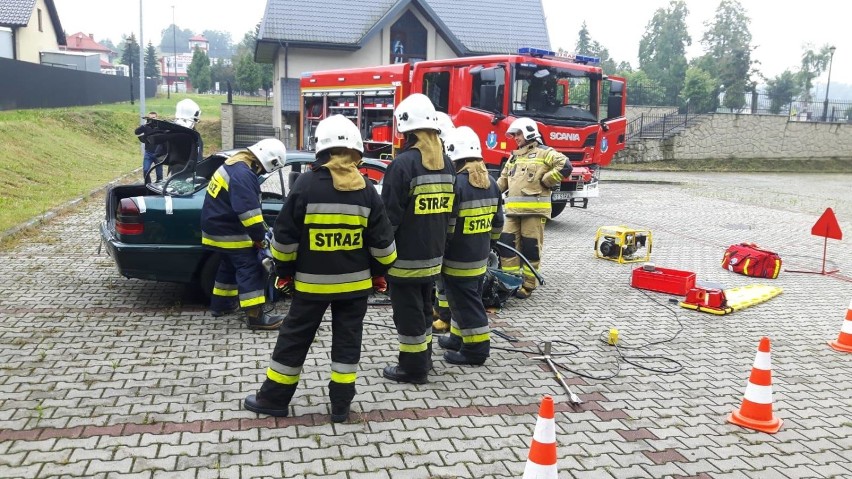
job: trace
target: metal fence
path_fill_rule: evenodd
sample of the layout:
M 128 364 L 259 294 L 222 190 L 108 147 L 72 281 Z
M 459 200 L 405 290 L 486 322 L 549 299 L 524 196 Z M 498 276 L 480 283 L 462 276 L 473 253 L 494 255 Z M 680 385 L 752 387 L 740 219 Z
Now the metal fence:
M 269 106 L 273 104 L 273 99 L 271 95 L 267 96 L 263 95 L 252 95 L 232 94 L 229 103 L 238 104 L 245 104 L 260 105 Z
M 274 127 L 270 125 L 248 124 L 234 124 L 233 148 L 244 148 L 250 146 L 263 139 L 268 138 L 273 138 L 280 139 L 280 128 Z

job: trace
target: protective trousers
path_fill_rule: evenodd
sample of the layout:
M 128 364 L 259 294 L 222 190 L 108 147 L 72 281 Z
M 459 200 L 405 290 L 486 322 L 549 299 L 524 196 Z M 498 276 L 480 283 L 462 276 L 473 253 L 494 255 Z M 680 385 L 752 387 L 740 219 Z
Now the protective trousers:
M 534 268 L 539 271 L 543 242 L 544 228 L 547 220 L 544 216 L 530 215 L 526 216 L 506 216 L 500 240 L 503 244 L 512 245 L 523 254 Z M 516 254 L 504 248 L 500 248 L 501 269 L 506 272 L 514 274 L 523 273 L 523 287 L 530 292 L 537 287 L 537 281 L 535 276 Z
M 428 373 L 432 347 L 432 283 L 419 283 L 391 282 L 389 291 L 393 312 L 393 319 L 398 333 L 399 345 L 399 368 L 412 376 L 424 376 Z
M 282 406 L 288 405 L 297 387 L 301 371 L 310 347 L 313 342 L 326 310 L 331 306 L 332 343 L 331 350 L 331 375 L 329 385 L 329 395 L 332 405 L 349 405 L 354 397 L 357 368 L 360 359 L 363 321 L 367 308 L 367 297 L 330 301 L 316 301 L 303 299 L 297 294 L 293 299 L 289 311 L 282 324 L 267 372 L 267 378 L 258 392 L 258 397 Z
M 444 274 L 443 278 L 452 315 L 452 319 L 450 333 L 452 342 L 460 346 L 459 352 L 472 361 L 484 360 L 490 355 L 490 332 L 487 315 L 482 300 L 483 277 L 465 278 L 451 277 Z
M 447 323 L 450 323 L 452 315 L 446 294 L 446 288 L 441 278 L 435 280 L 435 288 L 436 294 L 435 294 L 437 302 L 434 309 L 437 315 L 437 318 Z
M 265 303 L 265 290 L 267 275 L 260 262 L 256 251 L 252 249 L 223 253 L 219 254 L 221 258 L 212 293 L 211 310 L 216 311 L 230 311 L 238 298 L 240 308 L 245 309 Z

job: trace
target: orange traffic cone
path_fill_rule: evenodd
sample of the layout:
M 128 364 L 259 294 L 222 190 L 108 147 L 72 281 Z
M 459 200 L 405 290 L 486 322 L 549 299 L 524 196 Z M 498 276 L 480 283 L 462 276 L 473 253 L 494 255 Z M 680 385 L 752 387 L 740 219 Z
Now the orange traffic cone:
M 774 433 L 781 429 L 783 421 L 773 416 L 772 403 L 771 370 L 770 341 L 767 337 L 761 338 L 751 374 L 740 409 L 728 415 L 727 421 L 740 426 L 768 433 Z
M 828 345 L 835 350 L 848 353 L 852 353 L 852 300 L 847 310 L 844 323 L 842 324 L 840 333 L 836 341 L 829 341 Z
M 558 479 L 554 411 L 554 403 L 551 396 L 545 395 L 542 401 L 527 461 L 524 472 L 523 479 Z

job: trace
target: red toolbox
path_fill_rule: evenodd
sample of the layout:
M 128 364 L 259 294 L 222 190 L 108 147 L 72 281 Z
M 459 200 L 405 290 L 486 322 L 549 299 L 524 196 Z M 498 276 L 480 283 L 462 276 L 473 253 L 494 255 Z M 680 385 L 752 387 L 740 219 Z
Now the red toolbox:
M 631 286 L 636 288 L 683 296 L 686 295 L 689 290 L 695 286 L 695 273 L 660 267 L 645 265 L 647 266 L 638 267 L 633 270 L 631 280 Z

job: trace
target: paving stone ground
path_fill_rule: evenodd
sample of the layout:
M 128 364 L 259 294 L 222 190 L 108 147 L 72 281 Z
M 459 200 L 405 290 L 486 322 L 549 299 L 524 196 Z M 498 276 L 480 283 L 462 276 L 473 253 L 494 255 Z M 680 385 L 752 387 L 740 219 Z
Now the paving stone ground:
M 606 171 L 601 196 L 586 210 L 568 210 L 547 226 L 543 270 L 547 282 L 528 300 L 514 300 L 492 318 L 492 326 L 521 340 L 514 347 L 530 350 L 550 339 L 571 387 L 585 402 L 573 409 L 557 381 L 533 355 L 506 350 L 514 345 L 494 336 L 492 357 L 484 367 L 459 367 L 445 364 L 436 345 L 430 384 L 418 386 L 394 384 L 381 378 L 381 369 L 394 360 L 396 343 L 388 306 L 369 308 L 352 421 L 334 426 L 328 420 L 329 327 L 324 325 L 311 351 L 288 418 L 267 419 L 241 409 L 241 399 L 259 386 L 276 335 L 272 332 L 248 332 L 236 316 L 213 319 L 183 286 L 124 279 L 118 275 L 109 256 L 97 253 L 102 206 L 97 198 L 46 224 L 38 234 L 0 258 L 0 477 L 159 477 L 513 478 L 522 476 L 540 400 L 547 393 L 556 399 L 559 478 L 654 477 L 749 478 L 852 477 L 852 355 L 835 352 L 825 344 L 837 337 L 852 295 L 852 204 L 851 175 L 794 175 L 639 173 Z M 603 225 L 624 225 L 653 231 L 653 260 L 657 265 L 696 272 L 698 279 L 735 287 L 760 282 L 781 286 L 785 292 L 768 302 L 723 317 L 691 311 L 669 304 L 670 296 L 629 287 L 631 266 L 593 258 L 594 233 Z M 848 239 L 828 242 L 828 267 L 841 272 L 831 276 L 783 272 L 774 282 L 736 275 L 720 268 L 722 253 L 732 242 L 755 242 L 780 252 L 788 269 L 820 270 L 823 240 L 810 235 L 810 228 L 827 206 L 833 208 Z M 774 413 L 785 421 L 780 433 L 770 435 L 727 424 L 724 417 L 740 405 L 760 337 L 772 338 Z M 597 341 L 601 332 L 619 328 L 626 363 L 612 347 Z M 635 365 L 663 371 L 682 364 L 675 373 L 655 372 Z

